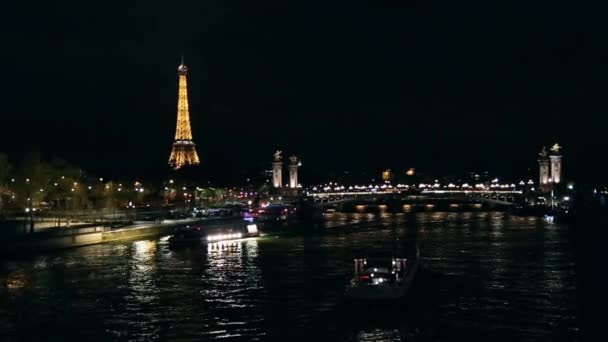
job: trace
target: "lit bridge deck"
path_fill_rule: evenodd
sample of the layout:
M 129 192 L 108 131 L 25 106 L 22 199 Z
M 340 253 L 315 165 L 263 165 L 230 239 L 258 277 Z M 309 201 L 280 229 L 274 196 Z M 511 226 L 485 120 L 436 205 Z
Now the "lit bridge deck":
M 442 199 L 447 199 L 459 201 L 468 201 L 473 200 L 495 204 L 509 206 L 514 204 L 517 197 L 523 194 L 523 190 L 507 189 L 433 189 L 423 190 L 416 194 L 413 194 L 407 191 L 402 191 L 398 189 L 389 189 L 375 190 L 368 191 L 348 191 L 308 192 L 308 196 L 314 199 L 318 206 L 327 206 L 352 202 L 359 200 L 370 199 L 389 198 L 397 198 L 422 201 L 433 199 L 437 200 Z

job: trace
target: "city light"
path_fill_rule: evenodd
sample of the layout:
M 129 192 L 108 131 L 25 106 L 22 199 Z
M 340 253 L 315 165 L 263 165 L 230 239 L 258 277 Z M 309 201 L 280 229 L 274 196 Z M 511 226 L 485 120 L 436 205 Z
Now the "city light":
M 241 233 L 233 233 L 231 234 L 223 234 L 211 235 L 207 236 L 207 241 L 218 241 L 232 239 L 239 239 L 243 237 L 243 234 Z

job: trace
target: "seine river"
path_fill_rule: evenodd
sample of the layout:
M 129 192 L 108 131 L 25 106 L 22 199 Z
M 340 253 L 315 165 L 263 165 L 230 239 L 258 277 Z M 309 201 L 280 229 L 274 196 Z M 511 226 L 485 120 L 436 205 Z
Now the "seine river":
M 568 237 L 568 227 L 547 222 L 541 218 L 511 216 L 501 212 L 422 212 L 418 213 L 334 213 L 326 216 L 328 222 L 309 233 L 275 236 L 229 244 L 171 249 L 166 238 L 97 245 L 0 262 L 0 340 L 68 341 L 249 340 L 416 341 L 508 341 L 573 340 L 579 333 L 579 325 L 574 258 Z M 388 252 L 403 241 L 418 240 L 424 262 L 406 301 L 389 305 L 349 304 L 342 295 L 353 271 L 352 259 L 365 253 Z

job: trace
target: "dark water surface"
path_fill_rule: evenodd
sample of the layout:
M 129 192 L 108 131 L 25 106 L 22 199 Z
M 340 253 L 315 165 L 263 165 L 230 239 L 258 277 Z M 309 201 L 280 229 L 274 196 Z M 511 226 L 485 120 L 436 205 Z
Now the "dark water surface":
M 522 218 L 494 212 L 428 212 L 403 214 L 331 214 L 325 228 L 311 234 L 250 240 L 223 246 L 171 249 L 166 238 L 100 245 L 44 254 L 25 259 L 3 260 L 0 267 L 0 336 L 6 340 L 76 340 L 91 341 L 122 340 L 144 341 L 165 340 L 276 340 L 399 341 L 460 341 L 483 340 L 502 341 L 573 340 L 578 333 L 575 267 L 568 236 L 568 227 L 548 223 L 539 218 Z M 343 297 L 344 288 L 352 274 L 352 259 L 366 253 L 389 252 L 395 247 L 395 234 L 399 243 L 413 239 L 420 241 L 424 265 L 406 302 L 388 306 L 376 306 L 347 303 Z M 342 226 L 351 222 L 359 225 Z

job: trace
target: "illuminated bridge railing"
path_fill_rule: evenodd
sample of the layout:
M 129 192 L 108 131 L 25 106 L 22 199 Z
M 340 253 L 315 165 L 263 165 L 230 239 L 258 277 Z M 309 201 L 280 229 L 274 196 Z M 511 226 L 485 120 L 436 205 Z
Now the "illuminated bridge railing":
M 521 190 L 442 190 L 439 189 L 435 190 L 425 190 L 421 191 L 421 194 L 521 194 L 524 192 Z
M 317 197 L 340 196 L 355 196 L 374 195 L 397 194 L 401 191 L 391 190 L 381 190 L 379 191 L 358 191 L 336 192 L 307 192 L 308 196 Z
M 523 194 L 523 190 L 507 189 L 501 190 L 497 189 L 432 189 L 427 190 L 423 190 L 419 193 L 422 195 L 440 194 L 473 195 L 494 195 L 498 194 L 511 195 L 519 195 Z M 342 197 L 355 196 L 401 194 L 407 194 L 397 189 L 385 189 L 387 190 L 357 191 L 343 191 L 307 192 L 308 196 L 315 197 Z

